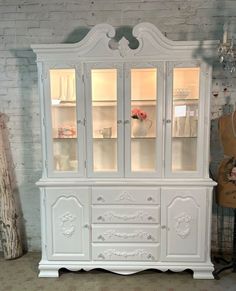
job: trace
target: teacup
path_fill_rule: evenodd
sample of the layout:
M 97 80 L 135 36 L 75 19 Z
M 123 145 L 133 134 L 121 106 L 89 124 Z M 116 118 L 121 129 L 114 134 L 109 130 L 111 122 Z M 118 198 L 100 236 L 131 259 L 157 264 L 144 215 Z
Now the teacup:
M 100 130 L 99 129 L 99 133 L 104 137 L 102 138 L 111 138 L 112 134 L 112 128 L 110 127 L 108 128 L 104 128 Z

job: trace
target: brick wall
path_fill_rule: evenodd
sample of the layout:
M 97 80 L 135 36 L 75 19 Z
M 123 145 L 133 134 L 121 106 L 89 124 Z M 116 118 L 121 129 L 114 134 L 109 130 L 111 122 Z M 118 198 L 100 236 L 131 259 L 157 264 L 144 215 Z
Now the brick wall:
M 84 32 L 96 24 L 106 22 L 116 27 L 123 26 L 133 26 L 140 22 L 151 22 L 171 39 L 176 40 L 194 40 L 219 39 L 222 35 L 222 28 L 227 16 L 229 16 L 234 26 L 236 22 L 236 1 L 202 0 L 92 0 L 69 0 L 65 1 L 57 0 L 0 0 L 0 111 L 6 114 L 9 118 L 8 124 L 11 149 L 14 161 L 17 184 L 17 190 L 25 223 L 25 230 L 29 250 L 40 250 L 40 231 L 39 192 L 35 184 L 41 174 L 41 152 L 39 118 L 39 107 L 37 85 L 37 75 L 34 55 L 29 44 L 38 43 L 58 43 L 76 41 L 82 38 L 82 34 L 78 34 L 78 29 L 84 28 Z M 212 98 L 212 116 L 217 117 L 224 111 L 233 108 L 227 105 L 236 103 L 236 85 L 235 78 L 227 75 L 219 68 L 214 68 L 213 88 L 219 94 Z

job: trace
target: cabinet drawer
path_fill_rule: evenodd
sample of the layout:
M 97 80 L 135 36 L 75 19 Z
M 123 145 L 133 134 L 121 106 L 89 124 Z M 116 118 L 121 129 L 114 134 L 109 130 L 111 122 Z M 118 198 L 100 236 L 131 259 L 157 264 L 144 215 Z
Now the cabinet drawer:
M 151 206 L 153 207 L 145 206 L 141 207 L 123 206 L 124 207 L 118 206 L 109 207 L 101 206 L 92 206 L 92 222 L 95 223 L 147 223 L 154 224 L 159 223 L 160 219 L 160 207 L 158 206 Z
M 110 261 L 158 261 L 160 256 L 160 245 L 158 244 L 146 245 L 142 244 L 138 244 L 129 246 L 118 244 L 112 244 L 109 248 L 107 245 L 97 244 L 93 244 L 93 248 L 92 246 L 93 251 L 92 256 L 95 261 L 99 260 Z
M 92 190 L 92 203 L 95 204 L 144 204 L 151 205 L 160 204 L 160 189 L 152 187 L 114 187 L 93 187 Z
M 154 225 L 148 226 L 142 226 L 144 225 L 138 226 L 131 225 L 125 226 L 116 226 L 118 225 L 106 226 L 94 225 L 92 229 L 92 241 L 95 242 L 104 242 L 102 243 L 109 242 L 145 242 L 149 243 L 160 242 L 160 227 L 159 225 L 155 226 Z

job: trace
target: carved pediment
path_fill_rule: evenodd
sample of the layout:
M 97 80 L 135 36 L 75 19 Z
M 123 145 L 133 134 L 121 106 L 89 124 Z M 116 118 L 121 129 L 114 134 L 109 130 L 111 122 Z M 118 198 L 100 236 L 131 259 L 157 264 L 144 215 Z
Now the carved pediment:
M 38 45 L 32 45 L 33 50 L 37 53 L 39 59 L 47 57 L 52 58 L 56 58 L 62 54 L 66 54 L 67 58 L 96 58 L 100 57 L 109 58 L 123 58 L 144 56 L 157 56 L 161 54 L 162 56 L 175 55 L 175 59 L 179 56 L 183 56 L 185 57 L 192 56 L 194 51 L 198 52 L 203 49 L 209 52 L 214 52 L 218 42 L 216 41 L 206 41 L 202 42 L 196 41 L 173 41 L 166 38 L 152 23 L 140 23 L 133 28 L 132 33 L 133 37 L 138 41 L 138 47 L 134 49 L 130 49 L 130 41 L 124 36 L 119 40 L 115 39 L 116 32 L 115 28 L 108 24 L 99 24 L 93 27 L 84 38 L 80 42 L 71 44 Z

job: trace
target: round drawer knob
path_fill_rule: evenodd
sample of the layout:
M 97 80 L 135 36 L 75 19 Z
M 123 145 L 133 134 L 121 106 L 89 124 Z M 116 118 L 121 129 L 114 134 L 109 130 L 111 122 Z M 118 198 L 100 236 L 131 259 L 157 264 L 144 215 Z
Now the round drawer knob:
M 148 201 L 151 202 L 149 201 L 154 201 L 153 196 L 152 198 L 151 196 L 147 198 L 147 202 Z
M 97 196 L 97 201 L 102 202 L 106 201 L 104 200 L 103 196 L 99 196 L 98 198 Z

